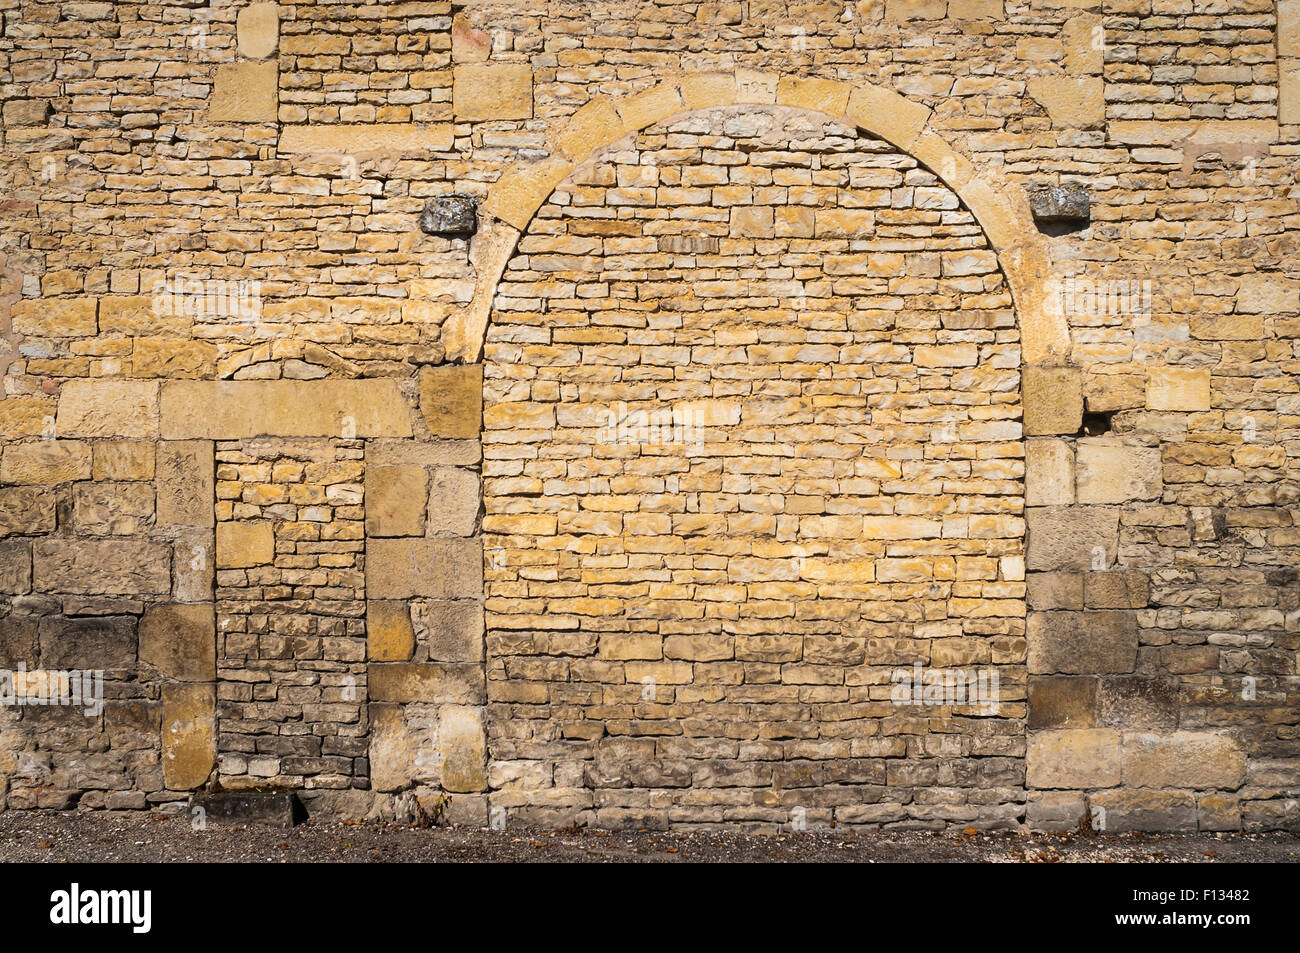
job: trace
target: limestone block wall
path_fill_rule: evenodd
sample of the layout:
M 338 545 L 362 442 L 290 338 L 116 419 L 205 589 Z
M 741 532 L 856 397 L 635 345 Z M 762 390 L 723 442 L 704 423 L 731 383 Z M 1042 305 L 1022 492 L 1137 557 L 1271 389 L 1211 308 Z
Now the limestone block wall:
M 1294 0 L 1227 3 L 1126 0 L 909 0 L 690 2 L 529 0 L 199 5 L 18 0 L 0 13 L 0 664 L 16 701 L 0 705 L 0 800 L 5 806 L 182 807 L 200 786 L 293 788 L 319 812 L 427 814 L 465 823 L 1011 825 L 1267 830 L 1300 826 L 1297 502 L 1300 18 Z M 884 698 L 895 668 L 996 668 L 1003 702 L 995 716 Z M 103 711 L 15 702 L 80 671 L 103 672 Z M 425 203 L 455 193 L 477 204 L 473 229 L 422 232 Z M 1087 189 L 1087 216 L 1047 221 L 1041 188 L 1074 183 Z M 702 440 L 678 442 L 689 406 Z

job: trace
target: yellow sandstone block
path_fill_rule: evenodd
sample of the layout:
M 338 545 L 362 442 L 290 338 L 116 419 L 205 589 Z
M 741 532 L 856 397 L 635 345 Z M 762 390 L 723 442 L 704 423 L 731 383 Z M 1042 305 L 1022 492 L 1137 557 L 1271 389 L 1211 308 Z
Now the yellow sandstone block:
M 237 522 L 226 522 L 217 523 L 216 538 L 216 563 L 219 568 L 246 568 L 272 563 L 275 555 L 275 541 L 271 523 L 267 521 Z
M 684 106 L 679 89 L 675 83 L 662 83 L 656 86 L 618 102 L 617 111 L 625 131 L 640 130 L 683 110 Z
M 738 98 L 736 77 L 734 73 L 711 73 L 688 76 L 681 81 L 681 94 L 686 107 L 692 110 L 712 106 L 734 104 Z
M 409 661 L 414 650 L 415 638 L 408 604 L 403 601 L 391 601 L 369 600 L 366 611 L 368 650 L 370 661 Z
M 90 336 L 97 333 L 97 300 L 92 298 L 75 299 L 35 299 L 18 301 L 12 308 L 13 331 L 33 337 L 75 337 Z
M 215 686 L 210 684 L 164 684 L 162 690 L 163 711 L 162 718 L 162 761 L 165 785 L 171 790 L 192 790 L 203 784 L 211 773 L 215 762 Z
M 278 27 L 278 3 L 252 3 L 240 10 L 237 19 L 237 36 L 239 55 L 251 59 L 265 59 L 274 53 L 279 40 Z
M 777 91 L 777 102 L 784 105 L 815 110 L 834 116 L 843 116 L 849 103 L 850 88 L 847 84 L 833 80 L 817 78 L 804 79 L 786 76 L 781 79 Z
M 283 129 L 277 150 L 282 153 L 343 153 L 348 154 L 446 152 L 454 145 L 454 130 L 450 123 L 415 124 L 411 123 L 374 123 L 370 124 L 303 125 L 288 126 Z
M 263 62 L 243 62 L 218 66 L 208 111 L 208 121 L 213 122 L 256 123 L 275 122 L 278 114 L 278 64 L 274 59 Z
M 531 118 L 533 111 L 533 75 L 531 66 L 526 63 L 468 63 L 455 66 L 453 78 L 453 114 L 458 121 L 487 121 Z
M 776 104 L 777 94 L 780 78 L 777 74 L 762 72 L 738 67 L 735 74 L 738 98 L 738 102 L 748 104 Z
M 364 380 L 178 381 L 163 383 L 161 405 L 163 439 L 239 439 L 255 436 L 309 436 L 357 439 L 379 436 L 411 436 L 411 422 L 407 405 L 395 380 L 368 379 Z

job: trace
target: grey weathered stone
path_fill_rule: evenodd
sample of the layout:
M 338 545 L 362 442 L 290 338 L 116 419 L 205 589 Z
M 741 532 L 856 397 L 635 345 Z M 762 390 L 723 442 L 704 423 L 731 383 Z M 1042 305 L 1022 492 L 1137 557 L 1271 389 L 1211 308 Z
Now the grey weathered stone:
M 1028 609 L 1043 611 L 1050 610 L 1080 610 L 1084 608 L 1084 597 L 1083 574 L 1066 572 L 1034 572 L 1028 574 L 1026 580 L 1026 590 Z
M 1108 833 L 1119 833 L 1131 831 L 1187 831 L 1196 829 L 1197 807 L 1194 796 L 1186 792 L 1147 790 L 1111 790 L 1097 793 L 1089 798 L 1097 824 Z
M 187 441 L 161 441 L 158 445 L 156 460 L 157 478 L 157 525 L 164 526 L 210 527 L 214 525 L 214 470 L 213 445 L 210 441 L 191 440 Z
M 1041 184 L 1028 187 L 1028 193 L 1031 213 L 1038 223 L 1086 223 L 1090 216 L 1090 190 L 1086 185 L 1074 183 Z
M 1036 674 L 1104 674 L 1133 672 L 1136 663 L 1138 636 L 1136 616 L 1133 611 L 1101 611 L 1063 612 L 1030 612 L 1027 621 L 1028 666 L 1030 672 Z
M 152 485 L 145 483 L 116 483 L 98 482 L 78 484 L 74 489 L 74 522 L 78 532 L 98 536 L 120 536 L 135 535 L 150 524 L 154 515 L 155 498 Z
M 1067 569 L 1074 570 L 1101 570 L 1110 568 L 1114 563 L 1118 538 L 1119 510 L 1115 508 L 1088 506 L 1051 506 L 1047 507 L 1027 507 L 1026 512 L 1028 539 L 1026 566 L 1031 571 Z
M 1028 726 L 1030 730 L 1061 728 L 1086 728 L 1094 726 L 1097 688 L 1097 679 L 1088 677 L 1031 677 L 1028 681 Z
M 1133 675 L 1101 678 L 1099 682 L 1097 694 L 1099 723 L 1108 727 L 1128 728 L 1174 729 L 1178 725 L 1179 693 L 1177 678 Z
M 366 580 L 368 598 L 405 599 L 417 596 L 457 599 L 478 599 L 483 591 L 482 539 L 445 538 L 437 539 L 413 538 L 378 538 L 367 541 Z
M 56 498 L 54 493 L 42 487 L 24 487 L 0 487 L 0 537 L 11 535 L 33 535 L 54 532 L 56 518 L 55 510 Z
M 484 654 L 484 618 L 483 607 L 478 601 L 464 600 L 420 600 L 412 603 L 412 615 L 418 639 L 428 645 L 429 658 L 434 661 L 457 662 L 482 662 Z
M 473 197 L 460 194 L 449 194 L 430 198 L 426 203 L 419 219 L 419 228 L 426 234 L 434 235 L 467 236 L 473 234 L 477 227 L 476 202 Z
M 38 619 L 10 615 L 0 617 L 0 668 L 12 670 L 20 663 L 31 669 L 37 667 L 39 656 L 38 643 Z
M 210 603 L 161 605 L 149 610 L 143 617 L 140 628 L 139 651 L 141 661 L 154 666 L 168 679 L 180 681 L 212 681 L 215 677 L 215 624 L 213 608 Z
M 459 704 L 480 705 L 485 702 L 484 668 L 477 664 L 403 663 L 376 663 L 369 666 L 368 681 L 370 698 L 374 702 L 422 702 L 436 704 Z
M 99 617 L 95 618 L 43 618 L 39 624 L 40 660 L 42 667 L 49 669 L 134 669 L 137 659 L 137 636 L 135 619 L 131 617 Z
M 170 548 L 164 544 L 132 539 L 108 540 L 47 539 L 37 541 L 34 546 L 34 581 L 38 591 L 101 595 L 164 595 L 170 591 Z
M 1075 830 L 1086 812 L 1086 808 L 1082 795 L 1074 792 L 1056 791 L 1045 791 L 1031 797 L 1026 806 L 1026 823 L 1031 830 L 1042 831 Z
M 0 593 L 11 595 L 21 595 L 29 592 L 31 588 L 32 574 L 31 544 L 22 540 L 0 542 Z
M 191 809 L 201 807 L 207 820 L 217 823 L 246 824 L 285 828 L 290 828 L 306 818 L 306 813 L 294 792 L 215 791 L 195 793 L 190 802 Z
M 1179 731 L 1165 733 L 1125 731 L 1122 736 L 1122 779 L 1125 786 L 1134 788 L 1155 787 L 1235 790 L 1246 781 L 1246 757 L 1240 742 L 1225 732 L 1201 731 Z
M 1146 608 L 1150 598 L 1150 581 L 1146 574 L 1136 571 L 1117 571 L 1083 573 L 1084 601 L 1089 609 L 1129 609 Z

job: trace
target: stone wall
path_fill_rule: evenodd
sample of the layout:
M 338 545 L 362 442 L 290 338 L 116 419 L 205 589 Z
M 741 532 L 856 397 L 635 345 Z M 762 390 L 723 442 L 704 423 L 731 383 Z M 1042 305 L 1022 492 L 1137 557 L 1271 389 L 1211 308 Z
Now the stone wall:
M 0 369 L 0 666 L 25 693 L 85 670 L 103 673 L 103 708 L 0 706 L 0 800 L 7 806 L 180 808 L 198 787 L 293 787 L 317 811 L 370 815 L 416 810 L 458 823 L 1013 825 L 1232 830 L 1300 827 L 1300 561 L 1298 557 L 1300 9 L 1294 0 L 863 0 L 849 3 L 500 1 L 202 6 L 18 0 L 0 9 Z M 937 671 L 991 668 L 1000 676 L 997 713 L 889 697 L 910 666 Z M 477 221 L 421 212 L 455 193 L 475 200 Z

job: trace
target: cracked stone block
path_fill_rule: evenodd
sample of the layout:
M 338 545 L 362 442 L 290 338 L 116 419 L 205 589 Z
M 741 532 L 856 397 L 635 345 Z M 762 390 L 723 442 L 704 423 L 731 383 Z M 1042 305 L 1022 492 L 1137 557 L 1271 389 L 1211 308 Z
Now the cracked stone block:
M 1031 213 L 1036 221 L 1042 223 L 1086 223 L 1090 217 L 1090 191 L 1087 186 L 1073 183 L 1056 185 L 1042 185 L 1031 187 L 1028 192 Z
M 473 197 L 458 194 L 431 197 L 426 203 L 419 220 L 419 227 L 424 234 L 452 236 L 469 236 L 477 229 L 476 201 Z

